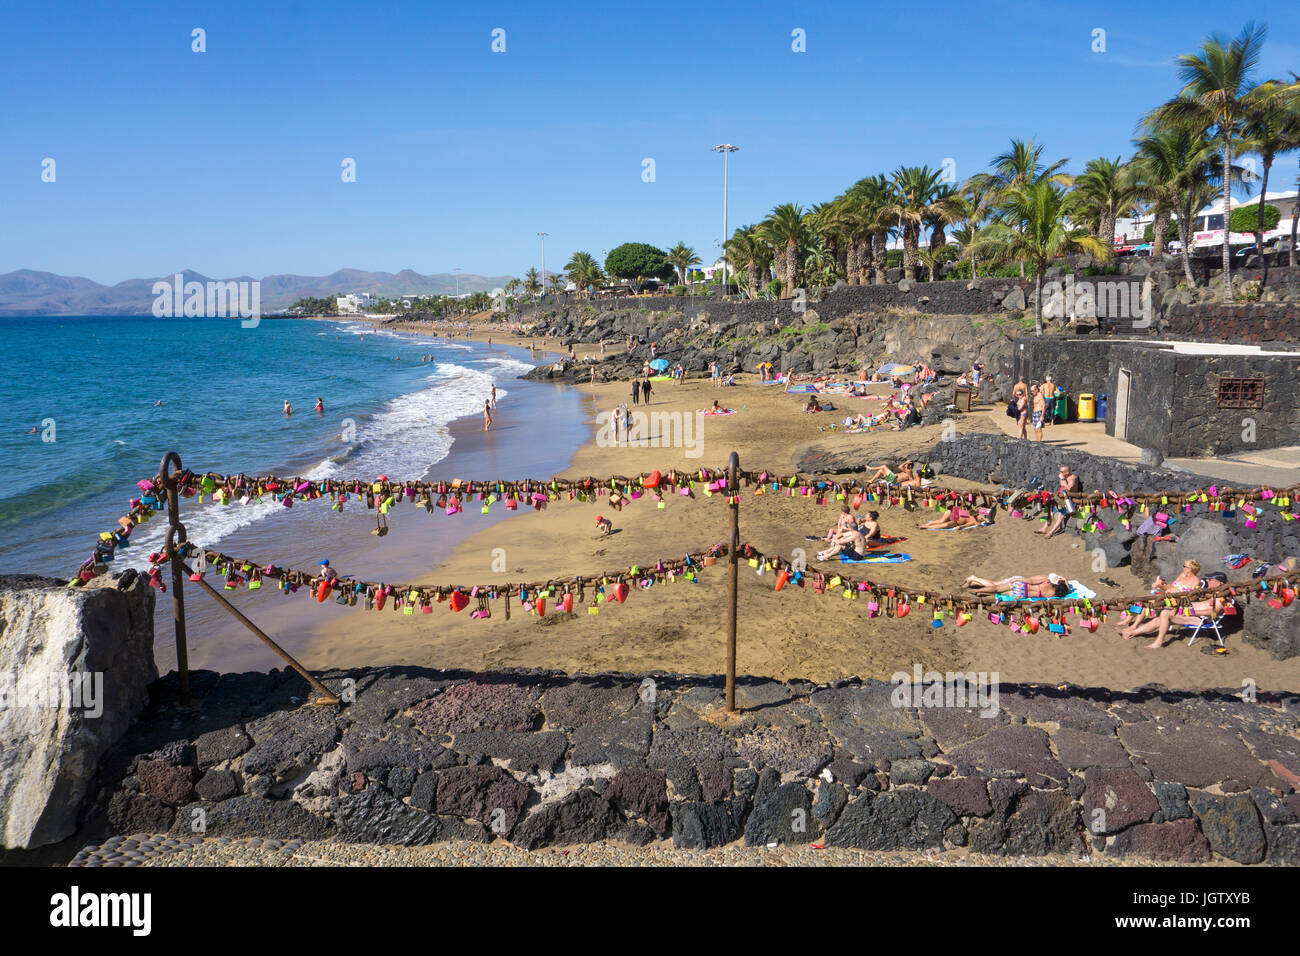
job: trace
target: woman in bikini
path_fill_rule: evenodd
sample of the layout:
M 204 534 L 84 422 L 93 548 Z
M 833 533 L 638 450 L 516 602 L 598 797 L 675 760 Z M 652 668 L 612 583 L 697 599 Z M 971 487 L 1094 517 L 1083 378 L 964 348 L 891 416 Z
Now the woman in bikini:
M 1179 574 L 1172 582 L 1166 583 L 1161 576 L 1157 576 L 1150 587 L 1150 594 L 1172 594 L 1190 591 L 1199 588 L 1201 584 L 1199 573 L 1201 569 L 1200 563 L 1193 558 L 1184 562 Z M 1126 608 L 1115 623 L 1121 634 L 1134 628 L 1141 619 L 1141 612 L 1134 612 L 1130 609 Z
M 941 517 L 922 524 L 918 527 L 925 530 L 943 530 L 957 528 L 978 526 L 978 519 L 967 509 L 959 505 L 955 505 L 946 511 Z
M 1014 600 L 1023 600 L 1029 598 L 1060 598 L 1069 593 L 1070 585 L 1064 577 L 1055 573 L 1049 573 L 1045 575 L 1023 576 L 1013 576 L 997 581 L 980 578 L 973 575 L 968 577 L 964 583 L 966 587 L 975 588 L 978 595 L 999 594 L 1010 597 Z
M 1217 572 L 1208 576 L 1203 585 L 1213 592 L 1205 599 L 1192 603 L 1189 608 L 1162 608 L 1157 615 L 1140 624 L 1134 616 L 1134 623 L 1119 632 L 1126 640 L 1140 635 L 1155 634 L 1155 639 L 1145 647 L 1149 649 L 1159 649 L 1164 646 L 1170 626 L 1174 624 L 1199 624 L 1203 618 L 1217 618 L 1223 611 L 1226 605 L 1216 592 L 1227 585 L 1226 575 Z

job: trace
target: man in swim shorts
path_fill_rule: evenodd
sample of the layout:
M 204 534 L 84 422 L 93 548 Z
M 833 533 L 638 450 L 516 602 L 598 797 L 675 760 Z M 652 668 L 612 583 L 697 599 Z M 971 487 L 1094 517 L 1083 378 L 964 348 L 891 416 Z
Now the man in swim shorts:
M 832 547 L 824 550 L 818 554 L 818 561 L 826 561 L 835 556 L 842 555 L 850 559 L 857 559 L 863 557 L 867 550 L 865 538 L 860 530 L 856 527 L 850 527 L 835 537 L 831 542 Z

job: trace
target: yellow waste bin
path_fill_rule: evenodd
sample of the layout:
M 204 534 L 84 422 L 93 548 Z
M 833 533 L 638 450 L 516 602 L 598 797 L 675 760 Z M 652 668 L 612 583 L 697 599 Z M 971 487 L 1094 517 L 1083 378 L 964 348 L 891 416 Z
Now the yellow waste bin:
M 1077 420 L 1081 422 L 1096 422 L 1095 398 L 1094 394 L 1090 393 L 1081 393 L 1077 399 Z

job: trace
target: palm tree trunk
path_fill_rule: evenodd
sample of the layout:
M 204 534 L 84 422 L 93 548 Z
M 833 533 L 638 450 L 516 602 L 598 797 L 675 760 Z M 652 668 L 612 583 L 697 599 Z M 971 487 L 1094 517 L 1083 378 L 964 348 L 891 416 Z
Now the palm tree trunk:
M 1042 265 L 1038 264 L 1035 270 L 1035 287 L 1036 291 L 1035 314 L 1035 322 L 1036 336 L 1042 337 L 1044 331 L 1042 319 Z
M 1156 214 L 1153 223 L 1153 241 L 1152 258 L 1159 258 L 1164 254 L 1165 242 L 1165 236 L 1167 232 L 1170 214 L 1167 209 Z
M 860 247 L 856 241 L 850 240 L 848 244 L 848 249 L 845 270 L 847 282 L 851 285 L 855 285 L 859 284 L 859 261 Z
M 788 277 L 787 287 L 783 291 L 787 297 L 793 297 L 796 277 L 797 273 L 797 243 L 793 240 L 787 241 L 785 257 L 786 261 L 785 266 Z
M 874 253 L 874 240 L 872 234 L 868 233 L 862 237 L 860 251 L 858 259 L 858 273 L 857 284 L 870 284 L 871 278 L 870 269 Z
M 1182 260 L 1185 276 L 1189 289 L 1195 289 L 1195 279 L 1190 266 L 1190 244 L 1191 232 L 1190 228 L 1191 216 L 1191 203 L 1185 200 L 1183 208 L 1180 212 L 1178 219 L 1178 227 L 1181 250 L 1180 256 Z
M 903 257 L 903 277 L 909 280 L 915 280 L 916 264 L 916 250 L 919 240 L 917 227 L 909 224 L 904 229 L 903 238 L 904 242 Z
M 1297 226 L 1300 225 L 1300 199 L 1298 199 L 1297 204 L 1292 211 L 1292 221 L 1289 258 L 1289 265 L 1294 267 L 1297 263 L 1297 252 L 1296 248 L 1297 240 Z M 1300 177 L 1297 180 L 1297 186 L 1300 187 Z
M 1225 134 L 1223 149 L 1223 218 L 1224 234 L 1222 250 L 1222 263 L 1225 301 L 1233 301 L 1234 295 L 1231 272 L 1230 231 L 1231 154 L 1232 150 L 1230 138 Z
M 761 291 L 760 286 L 762 278 L 760 269 L 757 263 L 751 262 L 747 268 L 749 279 L 750 295 L 751 299 L 757 299 Z
M 874 284 L 881 285 L 885 283 L 887 263 L 887 229 L 874 232 L 872 265 L 874 274 Z
M 1266 195 L 1269 175 L 1272 160 L 1266 157 L 1263 167 L 1263 172 L 1259 196 L 1257 225 L 1255 232 L 1255 243 L 1257 255 L 1261 257 L 1261 263 L 1263 263 L 1264 247 L 1263 237 L 1264 233 L 1265 204 L 1264 199 Z

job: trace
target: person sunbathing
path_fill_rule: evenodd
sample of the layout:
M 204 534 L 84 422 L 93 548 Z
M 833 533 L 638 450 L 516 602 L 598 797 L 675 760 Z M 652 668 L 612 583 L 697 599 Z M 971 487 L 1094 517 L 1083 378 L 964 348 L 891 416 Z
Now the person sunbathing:
M 1001 594 L 1016 600 L 1023 600 L 1029 598 L 1058 598 L 1063 597 L 1070 592 L 1070 584 L 1064 577 L 1055 573 L 1050 573 L 1043 575 L 1023 576 L 1017 575 L 995 581 L 971 575 L 964 581 L 964 586 L 975 589 L 975 593 L 979 595 Z
M 840 514 L 838 517 L 836 525 L 829 529 L 822 539 L 829 542 L 834 540 L 841 533 L 854 526 L 854 519 L 849 505 L 842 505 Z
M 835 556 L 841 555 L 850 559 L 855 559 L 863 557 L 867 551 L 866 542 L 863 534 L 855 526 L 837 535 L 831 542 L 832 546 L 820 552 L 816 558 L 820 561 L 826 561 Z
M 870 470 L 865 477 L 865 482 L 880 481 L 882 480 L 888 483 L 892 483 L 897 479 L 897 474 L 890 462 L 886 462 L 880 466 Z
M 859 518 L 857 528 L 861 532 L 868 543 L 881 540 L 882 535 L 878 512 L 872 511 L 868 511 L 865 518 Z
M 1202 586 L 1199 577 L 1200 566 L 1199 562 L 1190 558 L 1182 567 L 1178 576 L 1171 583 L 1166 583 L 1161 576 L 1157 576 L 1152 583 L 1149 590 L 1150 594 L 1162 594 L 1168 592 L 1184 592 Z M 1125 607 L 1116 622 L 1116 626 L 1122 631 L 1129 627 L 1142 618 Z
M 922 530 L 943 530 L 955 528 L 976 527 L 979 523 L 978 519 L 967 509 L 957 504 L 950 508 L 940 517 L 919 525 Z
M 1175 624 L 1196 625 L 1204 618 L 1215 619 L 1222 614 L 1226 606 L 1226 600 L 1214 593 L 1227 586 L 1226 575 L 1217 572 L 1209 575 L 1203 585 L 1212 592 L 1205 599 L 1193 602 L 1189 608 L 1164 608 L 1155 616 L 1141 623 L 1134 623 L 1120 631 L 1120 636 L 1127 640 L 1139 635 L 1156 634 L 1155 639 L 1145 647 L 1158 650 L 1164 646 L 1170 627 Z
M 816 413 L 824 410 L 815 395 L 810 397 L 805 407 L 804 411 L 808 413 Z

